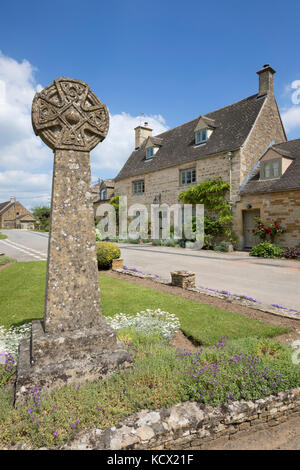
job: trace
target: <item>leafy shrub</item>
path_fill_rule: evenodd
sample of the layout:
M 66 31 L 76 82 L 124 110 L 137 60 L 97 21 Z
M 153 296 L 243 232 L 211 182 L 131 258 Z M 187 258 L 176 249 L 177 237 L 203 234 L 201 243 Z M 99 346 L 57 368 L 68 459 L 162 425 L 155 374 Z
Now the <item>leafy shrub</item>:
M 266 258 L 277 258 L 281 257 L 282 252 L 282 248 L 277 245 L 271 243 L 266 241 L 264 241 L 259 244 L 253 247 L 252 248 L 250 252 L 250 256 L 254 256 Z
M 161 245 L 162 243 L 162 246 L 172 247 L 176 247 L 178 245 L 177 240 L 175 240 L 171 238 L 170 239 L 162 240 Z
M 98 269 L 108 269 L 110 268 L 112 264 L 112 260 L 115 259 L 120 258 L 120 253 L 121 255 L 120 249 L 114 243 L 110 242 L 106 242 L 101 241 L 103 242 L 98 242 L 96 243 L 97 253 Z
M 285 248 L 282 253 L 282 257 L 289 259 L 295 259 L 300 258 L 300 248 Z
M 228 250 L 229 245 L 231 245 L 231 242 L 223 241 L 221 242 L 220 243 L 220 244 L 214 246 L 214 250 L 217 251 L 223 252 L 227 252 Z
M 207 249 L 208 250 L 213 248 L 213 235 L 209 234 L 204 234 L 204 240 L 203 249 Z

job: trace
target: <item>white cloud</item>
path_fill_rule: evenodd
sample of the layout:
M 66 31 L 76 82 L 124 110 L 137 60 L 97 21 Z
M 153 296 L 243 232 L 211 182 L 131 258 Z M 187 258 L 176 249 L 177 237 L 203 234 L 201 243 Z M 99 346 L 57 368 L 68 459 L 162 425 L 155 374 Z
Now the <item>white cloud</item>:
M 291 100 L 291 105 L 286 107 L 281 110 L 281 115 L 283 123 L 287 132 L 288 133 L 298 129 L 300 130 L 300 80 L 295 80 L 285 88 L 289 95 Z
M 40 173 L 36 174 L 19 170 L 7 170 L 9 171 L 0 172 L 0 201 L 9 200 L 10 196 L 16 196 L 22 203 L 28 207 L 32 207 L 41 203 L 49 203 L 49 199 L 51 192 L 51 174 L 47 173 Z
M 0 51 L 0 167 L 7 169 L 36 169 L 48 163 L 49 158 L 51 158 L 51 151 L 44 146 L 39 138 L 34 136 L 31 124 L 31 105 L 34 94 L 41 86 L 36 84 L 34 78 L 34 69 L 28 61 L 24 60 L 20 63 L 11 58 L 4 56 Z
M 19 62 L 12 58 L 5 56 L 0 50 L 0 202 L 8 200 L 10 196 L 14 196 L 24 204 L 27 200 L 27 206 L 45 201 L 45 195 L 50 194 L 50 184 L 53 161 L 53 152 L 43 144 L 40 138 L 34 135 L 31 122 L 31 107 L 34 94 L 44 88 L 35 81 L 35 68 L 26 60 Z M 134 148 L 134 128 L 146 121 L 153 130 L 153 135 L 164 132 L 167 128 L 163 117 L 159 115 L 149 116 L 143 116 L 143 122 L 139 116 L 132 116 L 127 113 L 123 112 L 119 114 L 110 115 L 110 128 L 107 138 L 95 148 L 91 155 L 91 162 L 93 177 L 115 177 Z
M 148 121 L 148 126 L 153 129 L 153 135 L 159 134 L 167 130 L 164 118 L 160 115 L 149 116 L 143 116 L 142 122 L 140 116 L 132 116 L 123 112 L 122 114 L 110 115 L 110 128 L 106 139 L 95 148 L 91 155 L 93 169 L 99 170 L 110 169 L 114 175 L 119 171 L 135 147 L 135 135 L 134 128 Z
M 283 123 L 287 133 L 288 133 L 298 128 L 300 134 L 300 106 L 295 106 L 295 105 L 282 111 L 281 115 L 282 117 Z

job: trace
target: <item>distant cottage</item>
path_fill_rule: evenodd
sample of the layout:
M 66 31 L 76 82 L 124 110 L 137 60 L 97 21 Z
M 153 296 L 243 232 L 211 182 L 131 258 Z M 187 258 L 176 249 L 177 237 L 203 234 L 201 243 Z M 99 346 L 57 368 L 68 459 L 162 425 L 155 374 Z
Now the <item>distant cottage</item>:
M 230 197 L 233 211 L 233 228 L 239 238 L 238 245 L 240 249 L 249 248 L 258 242 L 252 232 L 254 225 L 254 218 L 260 216 L 267 223 L 276 221 L 287 227 L 287 232 L 280 235 L 279 240 L 282 244 L 290 246 L 299 246 L 300 240 L 300 139 L 288 143 L 273 90 L 273 78 L 275 70 L 267 64 L 256 73 L 260 76 L 258 93 L 228 106 L 209 113 L 154 137 L 147 123 L 135 128 L 135 149 L 132 153 L 115 179 L 114 194 L 128 196 L 128 205 L 136 203 L 146 204 L 149 210 L 152 203 L 162 203 L 173 204 L 178 202 L 178 194 L 188 188 L 208 179 L 220 177 L 231 183 Z
M 0 203 L 0 229 L 9 229 L 13 228 L 22 229 L 33 229 L 36 221 L 35 217 L 23 206 L 20 202 L 16 201 L 15 197 L 11 197 L 10 200 L 2 203 Z

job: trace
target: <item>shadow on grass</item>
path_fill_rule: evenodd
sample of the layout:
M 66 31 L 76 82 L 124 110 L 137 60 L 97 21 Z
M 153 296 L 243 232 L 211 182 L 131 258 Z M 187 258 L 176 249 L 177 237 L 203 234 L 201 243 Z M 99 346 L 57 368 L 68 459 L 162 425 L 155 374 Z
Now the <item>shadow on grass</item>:
M 43 320 L 42 316 L 41 318 L 32 317 L 34 318 L 29 318 L 16 323 L 12 323 L 14 324 L 10 325 L 14 328 L 23 326 L 25 324 L 33 322 L 31 321 Z

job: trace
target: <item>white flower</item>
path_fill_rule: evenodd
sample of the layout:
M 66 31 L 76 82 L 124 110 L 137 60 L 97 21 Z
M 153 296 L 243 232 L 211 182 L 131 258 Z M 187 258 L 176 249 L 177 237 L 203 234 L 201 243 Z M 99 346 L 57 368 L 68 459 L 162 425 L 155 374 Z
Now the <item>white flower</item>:
M 12 327 L 8 330 L 1 326 L 0 327 L 0 353 L 4 353 L 11 354 L 14 358 L 16 362 L 18 354 L 18 350 L 19 344 L 22 339 L 30 336 L 31 327 L 31 323 L 27 323 L 19 327 Z
M 118 330 L 124 328 L 128 328 L 133 327 L 138 332 L 148 335 L 155 333 L 162 335 L 164 338 L 169 339 L 180 329 L 180 323 L 178 318 L 173 314 L 158 309 L 154 310 L 146 309 L 146 311 L 137 312 L 136 316 L 121 313 L 117 314 L 112 317 L 105 317 L 112 328 Z

